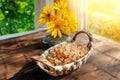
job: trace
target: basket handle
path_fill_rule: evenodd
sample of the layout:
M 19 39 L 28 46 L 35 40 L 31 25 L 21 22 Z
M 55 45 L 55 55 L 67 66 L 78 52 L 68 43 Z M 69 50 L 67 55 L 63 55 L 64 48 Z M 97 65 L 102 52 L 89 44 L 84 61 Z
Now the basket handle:
M 48 70 L 51 69 L 49 68 L 54 69 L 54 66 L 47 60 L 43 57 L 37 55 L 35 56 L 30 57 L 32 58 L 32 59 L 41 63 L 44 65 L 44 69 Z
M 89 32 L 81 30 L 82 31 L 77 32 L 73 38 L 72 41 L 75 41 L 77 36 L 82 33 L 84 33 L 88 36 L 89 40 L 88 45 L 87 43 L 87 47 L 90 51 L 91 50 L 92 44 L 93 39 L 91 34 Z

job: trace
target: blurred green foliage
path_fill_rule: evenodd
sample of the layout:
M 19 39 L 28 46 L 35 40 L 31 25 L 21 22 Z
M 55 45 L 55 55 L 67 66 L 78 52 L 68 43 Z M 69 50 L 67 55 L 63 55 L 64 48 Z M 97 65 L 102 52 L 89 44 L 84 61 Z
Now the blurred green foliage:
M 0 36 L 3 35 L 15 33 L 22 32 L 30 30 L 33 30 L 34 28 L 34 0 L 0 0 Z

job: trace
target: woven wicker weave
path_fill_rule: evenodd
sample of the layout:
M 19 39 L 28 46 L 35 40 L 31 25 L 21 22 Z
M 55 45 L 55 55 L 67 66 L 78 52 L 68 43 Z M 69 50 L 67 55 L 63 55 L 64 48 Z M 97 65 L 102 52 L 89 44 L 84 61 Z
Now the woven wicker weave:
M 80 31 L 78 32 L 77 32 L 73 38 L 74 39 L 70 42 L 74 42 L 75 41 L 77 36 L 82 33 L 84 33 L 88 36 L 89 40 L 89 41 L 86 47 L 88 51 L 88 53 L 84 55 L 84 56 L 79 59 L 75 61 L 64 65 L 60 65 L 56 66 L 52 65 L 45 57 L 49 55 L 49 51 L 50 49 L 58 46 L 62 44 L 66 44 L 68 42 L 63 42 L 52 47 L 46 50 L 41 54 L 43 55 L 37 56 L 39 55 L 35 56 L 32 56 L 32 59 L 36 62 L 39 67 L 49 74 L 53 76 L 59 76 L 64 75 L 76 70 L 82 66 L 82 64 L 86 63 L 86 62 L 88 59 L 91 53 L 92 45 L 92 39 L 91 34 L 85 31 Z

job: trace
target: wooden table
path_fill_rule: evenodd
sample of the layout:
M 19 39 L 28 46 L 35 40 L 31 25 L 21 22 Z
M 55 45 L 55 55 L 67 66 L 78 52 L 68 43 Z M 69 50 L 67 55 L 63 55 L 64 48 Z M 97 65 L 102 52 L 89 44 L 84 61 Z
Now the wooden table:
M 45 32 L 39 32 L 41 33 L 37 33 L 30 35 L 24 36 L 12 39 L 11 39 L 0 41 L 0 80 L 6 80 L 4 79 L 15 80 L 120 80 L 120 44 L 110 40 L 97 35 L 93 35 L 94 37 L 94 47 L 93 45 L 94 51 L 93 49 L 92 54 L 88 60 L 88 62 L 81 67 L 81 68 L 76 71 L 75 71 L 70 74 L 58 77 L 53 77 L 47 74 L 36 65 L 36 63 L 32 62 L 30 58 L 30 56 L 36 55 L 37 54 L 41 54 L 44 50 L 48 48 L 48 46 L 41 43 L 41 38 L 44 37 Z

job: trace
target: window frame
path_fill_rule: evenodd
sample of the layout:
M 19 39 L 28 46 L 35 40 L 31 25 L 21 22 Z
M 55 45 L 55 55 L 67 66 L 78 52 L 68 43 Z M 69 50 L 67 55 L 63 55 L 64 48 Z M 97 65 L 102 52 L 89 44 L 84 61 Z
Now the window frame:
M 39 15 L 41 12 L 44 6 L 47 4 L 53 5 L 54 1 L 55 0 L 34 0 L 34 4 L 35 10 L 34 8 L 35 14 L 34 21 L 35 25 L 35 29 L 30 31 L 23 32 L 17 33 L 6 35 L 0 36 L 0 40 L 3 40 L 17 37 L 26 35 L 38 32 L 47 30 L 48 29 L 43 26 L 41 28 L 38 24 L 38 21 Z M 81 22 L 79 22 L 81 26 L 81 29 L 79 26 L 78 30 L 81 30 L 79 29 L 84 30 L 88 30 L 88 10 L 87 6 L 88 8 L 87 4 L 87 0 L 80 0 L 81 4 L 80 2 L 81 8 L 81 14 L 79 15 L 83 16 L 81 18 Z

